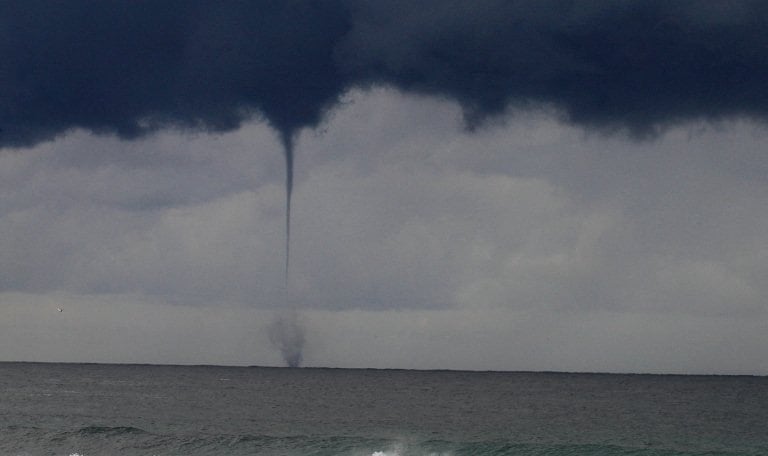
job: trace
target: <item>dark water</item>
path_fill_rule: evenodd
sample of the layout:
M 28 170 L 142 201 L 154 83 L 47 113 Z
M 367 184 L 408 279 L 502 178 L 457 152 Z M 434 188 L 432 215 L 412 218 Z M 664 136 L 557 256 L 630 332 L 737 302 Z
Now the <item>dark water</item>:
M 546 456 L 577 455 L 768 455 L 768 377 L 671 376 L 313 369 L 0 363 L 0 455 L 364 455 L 515 455 Z

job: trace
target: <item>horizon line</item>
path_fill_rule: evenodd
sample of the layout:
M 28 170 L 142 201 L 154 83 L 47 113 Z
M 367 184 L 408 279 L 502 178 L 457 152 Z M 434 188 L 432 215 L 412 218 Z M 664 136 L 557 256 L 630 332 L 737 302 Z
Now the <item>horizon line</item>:
M 573 371 L 541 370 L 500 370 L 488 369 L 484 370 L 441 368 L 393 368 L 359 367 L 307 366 L 291 367 L 287 366 L 207 364 L 199 363 L 193 364 L 161 363 L 121 362 L 84 362 L 62 361 L 34 361 L 0 360 L 0 364 L 37 364 L 80 365 L 127 366 L 158 367 L 224 368 L 249 369 L 275 369 L 298 370 L 350 370 L 373 371 L 389 371 L 432 372 L 476 373 L 513 374 L 543 374 L 566 375 L 607 375 L 662 376 L 711 377 L 751 377 L 768 378 L 768 374 L 745 374 L 727 373 L 723 374 L 713 373 L 661 373 L 639 372 L 603 371 Z

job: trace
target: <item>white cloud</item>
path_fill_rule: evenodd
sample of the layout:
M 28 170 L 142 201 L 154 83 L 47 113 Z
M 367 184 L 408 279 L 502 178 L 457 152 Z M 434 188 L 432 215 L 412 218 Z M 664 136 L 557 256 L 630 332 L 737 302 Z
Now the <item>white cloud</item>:
M 644 143 L 591 134 L 559 124 L 545 113 L 516 113 L 505 122 L 471 133 L 461 130 L 459 108 L 445 101 L 379 90 L 347 94 L 351 101 L 336 110 L 321 132 L 303 132 L 297 147 L 290 304 L 303 309 L 308 329 L 307 361 L 317 365 L 392 367 L 700 372 L 768 372 L 760 353 L 765 340 L 768 257 L 768 161 L 763 157 L 768 135 L 762 126 L 739 122 L 715 127 L 686 126 Z M 215 136 L 166 133 L 131 143 L 76 132 L 31 150 L 0 154 L 0 260 L 2 359 L 279 364 L 279 357 L 268 344 L 262 325 L 283 302 L 284 164 L 274 132 L 253 123 L 236 132 Z M 88 317 L 62 323 L 39 309 L 62 300 Z

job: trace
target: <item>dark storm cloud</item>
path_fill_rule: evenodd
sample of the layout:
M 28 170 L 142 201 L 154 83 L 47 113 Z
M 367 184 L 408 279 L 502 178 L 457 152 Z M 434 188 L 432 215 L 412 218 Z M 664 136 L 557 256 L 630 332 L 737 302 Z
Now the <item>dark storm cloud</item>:
M 398 7 L 378 2 L 356 10 L 356 26 L 343 46 L 342 59 L 371 80 L 410 90 L 447 96 L 461 102 L 470 125 L 512 105 L 551 104 L 563 110 L 567 119 L 576 123 L 607 128 L 626 127 L 641 135 L 669 122 L 700 117 L 714 118 L 738 114 L 764 116 L 768 111 L 768 98 L 764 83 L 768 70 L 767 4 L 756 2 L 677 2 L 655 1 L 625 2 L 571 1 L 515 2 L 489 0 L 482 2 L 438 2 L 439 7 L 425 8 L 422 2 L 400 2 Z
M 2 2 L 0 13 L 0 146 L 29 146 L 76 127 L 130 138 L 168 126 L 219 131 L 231 130 L 253 115 L 263 115 L 287 143 L 299 128 L 315 126 L 344 91 L 355 86 L 390 85 L 406 91 L 430 94 L 459 101 L 471 126 L 512 106 L 550 105 L 559 109 L 567 120 L 590 127 L 627 129 L 641 135 L 675 122 L 698 118 L 715 119 L 730 116 L 765 117 L 768 113 L 768 6 L 765 2 L 655 1 L 424 1 L 420 2 L 298 1 L 220 2 L 205 1 L 77 1 Z
M 224 131 L 238 127 L 243 120 L 259 111 L 283 134 L 318 122 L 323 108 L 333 103 L 345 84 L 331 56 L 334 47 L 348 29 L 346 18 L 337 5 L 323 2 L 91 1 L 45 2 L 4 3 L 0 6 L 0 78 L 2 144 L 29 145 L 71 128 L 80 127 L 99 132 L 114 132 L 127 139 L 169 125 Z

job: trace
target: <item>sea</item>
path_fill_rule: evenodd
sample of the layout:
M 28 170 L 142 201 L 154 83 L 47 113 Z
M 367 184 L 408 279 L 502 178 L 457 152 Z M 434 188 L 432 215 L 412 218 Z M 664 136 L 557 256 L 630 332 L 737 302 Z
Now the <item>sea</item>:
M 254 455 L 455 456 L 463 455 L 596 456 L 768 455 L 768 378 L 745 376 L 617 375 L 613 374 L 390 370 L 298 368 L 20 363 L 0 363 L 0 455 Z

